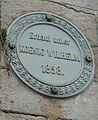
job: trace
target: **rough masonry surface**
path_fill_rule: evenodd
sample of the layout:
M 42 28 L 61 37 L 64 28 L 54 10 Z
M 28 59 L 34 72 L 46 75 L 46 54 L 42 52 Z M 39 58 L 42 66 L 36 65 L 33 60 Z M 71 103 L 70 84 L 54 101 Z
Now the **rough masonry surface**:
M 98 120 L 98 66 L 98 1 L 96 0 L 63 0 L 10 0 L 1 0 L 1 29 L 6 30 L 13 21 L 16 18 L 25 13 L 32 12 L 48 12 L 56 14 L 67 19 L 80 29 L 80 30 L 86 37 L 90 44 L 92 48 L 94 53 L 95 63 L 95 73 L 93 81 L 84 91 L 75 96 L 69 98 L 63 99 L 56 99 L 44 96 L 32 90 L 19 79 L 17 77 L 10 67 L 8 62 L 6 59 L 5 46 L 3 46 L 2 42 L 3 40 L 5 44 L 5 41 L 3 37 L 1 37 L 0 44 L 0 120 Z

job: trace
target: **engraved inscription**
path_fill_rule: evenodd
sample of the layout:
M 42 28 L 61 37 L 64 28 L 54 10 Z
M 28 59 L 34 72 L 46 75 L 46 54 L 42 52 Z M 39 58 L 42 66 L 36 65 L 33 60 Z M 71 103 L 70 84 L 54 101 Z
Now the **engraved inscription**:
M 29 32 L 29 38 L 34 40 L 38 40 L 47 42 L 51 42 L 50 39 L 51 39 L 49 35 L 48 36 L 42 35 L 37 34 L 36 32 L 36 34 L 32 32 Z
M 69 45 L 70 43 L 70 41 L 68 40 L 66 40 L 60 37 L 58 38 L 54 37 L 52 38 L 51 36 L 47 35 L 48 36 L 44 35 L 41 35 L 33 32 L 29 32 L 29 39 L 37 40 L 47 42 L 52 42 L 56 44 Z
M 27 46 L 23 46 L 19 45 L 19 51 L 22 53 L 26 53 L 35 55 L 44 56 L 44 49 L 31 47 Z
M 72 61 L 79 62 L 81 61 L 79 55 L 70 53 L 71 52 L 62 51 L 64 52 L 60 51 L 50 50 L 45 50 L 42 48 L 38 48 L 26 46 L 19 45 L 19 51 L 22 53 L 33 54 L 34 55 L 43 56 L 47 55 L 47 57 L 59 59 Z
M 54 43 L 60 44 L 69 45 L 70 41 L 66 40 L 64 40 L 61 38 L 52 38 L 53 43 Z
M 48 65 L 49 64 L 45 65 L 42 65 L 42 73 L 55 74 L 60 75 L 64 75 L 64 73 L 62 71 L 60 66 Z
M 79 63 L 80 65 L 81 60 L 81 56 L 79 54 L 75 53 L 75 50 L 74 52 L 69 50 L 68 48 L 70 48 L 71 44 L 70 40 L 66 40 L 65 38 L 60 36 L 58 37 L 52 35 L 52 36 L 45 34 L 47 35 L 43 34 L 40 34 L 36 32 L 28 32 L 28 42 L 32 43 L 30 46 L 29 46 L 25 44 L 26 45 L 21 45 L 20 43 L 19 48 L 19 52 L 23 54 L 25 54 L 23 53 L 32 55 L 36 56 L 40 56 L 38 57 L 42 56 L 47 58 L 48 59 L 53 60 L 51 59 L 65 60 Z M 41 66 L 41 70 L 43 71 L 39 71 L 43 74 L 54 75 L 64 76 L 64 72 L 62 70 L 61 66 L 64 67 L 61 65 L 62 66 L 58 65 L 60 66 L 55 65 L 51 65 L 48 63 L 42 63 Z M 65 47 L 65 49 L 58 49 L 56 46 L 56 49 L 53 49 L 53 46 L 51 50 L 51 47 L 47 49 L 47 48 L 43 46 L 39 47 L 36 45 L 38 44 L 34 45 L 33 46 L 33 42 L 32 41 L 42 44 L 43 43 L 39 43 L 41 42 L 45 43 L 45 41 L 48 46 L 48 44 L 50 45 L 54 44 L 55 46 L 58 45 Z

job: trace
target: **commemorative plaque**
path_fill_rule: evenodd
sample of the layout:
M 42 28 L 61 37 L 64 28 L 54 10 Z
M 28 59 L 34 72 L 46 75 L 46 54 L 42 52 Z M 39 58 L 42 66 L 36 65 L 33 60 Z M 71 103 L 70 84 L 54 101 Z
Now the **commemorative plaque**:
M 56 97 L 60 98 L 72 96 L 80 92 L 86 88 L 92 80 L 94 72 L 94 59 L 92 51 L 90 46 L 88 42 L 81 32 L 71 23 L 67 20 L 62 18 L 62 17 L 52 14 L 43 12 L 36 12 L 34 13 L 29 13 L 21 16 L 14 21 L 10 26 L 7 32 L 7 39 L 8 47 L 7 52 L 10 58 L 10 64 L 13 70 L 20 79 L 26 84 L 33 89 L 41 93 L 52 97 Z

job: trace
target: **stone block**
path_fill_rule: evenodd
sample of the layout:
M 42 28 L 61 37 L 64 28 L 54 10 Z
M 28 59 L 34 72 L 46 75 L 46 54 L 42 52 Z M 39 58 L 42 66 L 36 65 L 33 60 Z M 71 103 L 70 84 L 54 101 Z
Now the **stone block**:
M 93 3 L 92 0 L 48 0 L 50 1 L 54 1 L 55 2 L 65 4 L 63 3 L 68 4 L 70 4 L 71 5 L 83 7 L 89 9 L 98 10 L 98 1 L 97 0 L 93 0 Z
M 48 120 L 46 118 L 42 116 L 41 118 L 41 116 L 27 115 L 14 113 L 7 113 L 0 111 L 0 120 Z
M 94 78 L 95 76 L 94 81 L 98 82 L 98 47 L 93 47 L 93 51 L 95 60 L 95 73 Z

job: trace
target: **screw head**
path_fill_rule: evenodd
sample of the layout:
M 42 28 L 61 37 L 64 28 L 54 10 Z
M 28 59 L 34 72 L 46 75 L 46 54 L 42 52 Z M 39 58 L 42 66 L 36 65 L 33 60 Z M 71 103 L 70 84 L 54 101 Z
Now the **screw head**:
M 85 58 L 87 62 L 91 62 L 92 60 L 92 58 L 90 56 L 86 56 Z
M 46 17 L 47 21 L 51 21 L 52 19 L 52 18 L 51 14 L 47 14 Z
M 52 86 L 51 89 L 51 91 L 53 94 L 57 94 L 58 92 L 58 88 L 56 86 Z
M 15 48 L 15 44 L 13 43 L 9 43 L 8 45 L 10 49 L 14 49 Z

